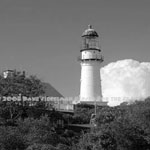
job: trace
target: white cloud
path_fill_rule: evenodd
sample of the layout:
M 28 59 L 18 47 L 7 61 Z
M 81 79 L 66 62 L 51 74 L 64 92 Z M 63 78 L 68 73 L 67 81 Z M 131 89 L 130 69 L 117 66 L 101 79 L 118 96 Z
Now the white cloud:
M 111 106 L 119 105 L 120 103 L 125 101 L 130 102 L 136 99 L 137 100 L 142 100 L 147 97 L 150 96 L 150 63 L 143 62 L 141 63 L 137 61 L 130 59 L 125 59 L 127 60 L 122 60 L 108 64 L 108 65 L 102 68 L 101 69 L 102 90 L 102 94 L 104 98 L 104 100 L 108 100 L 109 103 L 107 103 Z

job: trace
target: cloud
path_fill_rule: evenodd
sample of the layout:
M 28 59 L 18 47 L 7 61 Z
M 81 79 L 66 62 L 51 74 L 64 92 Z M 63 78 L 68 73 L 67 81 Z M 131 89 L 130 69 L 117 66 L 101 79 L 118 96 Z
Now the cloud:
M 100 73 L 101 71 L 102 89 L 102 94 L 105 101 L 108 101 L 108 104 L 111 106 L 119 105 L 120 103 L 125 102 L 131 102 L 137 100 L 142 100 L 150 96 L 150 63 L 146 62 L 143 62 L 141 63 L 137 61 L 130 59 L 125 59 L 127 60 L 122 60 L 108 64 L 108 65 L 102 68 L 101 69 Z

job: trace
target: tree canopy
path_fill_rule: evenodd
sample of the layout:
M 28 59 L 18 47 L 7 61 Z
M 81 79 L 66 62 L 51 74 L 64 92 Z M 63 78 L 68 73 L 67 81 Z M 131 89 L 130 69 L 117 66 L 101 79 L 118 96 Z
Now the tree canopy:
M 44 94 L 44 88 L 40 79 L 39 79 L 35 76 L 32 75 L 28 76 L 27 76 L 21 72 L 17 71 L 14 71 L 14 72 L 13 76 L 5 78 L 1 75 L 0 76 L 0 96 L 15 96 L 20 94 L 24 96 L 31 97 L 39 96 L 43 94 Z
M 138 101 L 131 105 L 122 106 L 110 107 L 106 107 L 99 110 L 96 119 L 97 125 L 98 126 L 89 132 L 82 135 L 80 140 L 79 141 L 77 149 L 88 150 L 149 150 L 150 148 L 150 98 L 148 98 L 144 101 Z

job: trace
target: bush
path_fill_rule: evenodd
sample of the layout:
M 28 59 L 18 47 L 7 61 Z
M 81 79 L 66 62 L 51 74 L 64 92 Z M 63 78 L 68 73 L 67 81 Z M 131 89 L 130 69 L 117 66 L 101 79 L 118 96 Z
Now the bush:
M 0 143 L 1 149 L 6 150 L 24 150 L 27 146 L 27 144 L 25 140 L 22 136 L 18 131 L 16 128 L 8 127 L 1 127 L 0 130 Z
M 34 143 L 34 144 L 30 146 L 25 150 L 58 150 L 56 148 L 51 145 L 47 144 L 40 144 Z

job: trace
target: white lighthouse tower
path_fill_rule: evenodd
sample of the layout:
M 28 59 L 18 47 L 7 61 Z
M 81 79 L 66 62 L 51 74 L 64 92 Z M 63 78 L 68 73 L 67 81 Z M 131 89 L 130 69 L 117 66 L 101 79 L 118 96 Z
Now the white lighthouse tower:
M 80 89 L 80 102 L 90 102 L 101 101 L 101 95 L 102 97 L 101 91 L 100 72 L 100 65 L 102 61 L 103 63 L 103 58 L 101 54 L 101 51 L 99 47 L 99 36 L 95 30 L 93 29 L 91 25 L 89 25 L 87 29 L 83 32 L 82 37 L 82 48 L 80 51 L 81 55 L 80 58 L 81 70 Z

